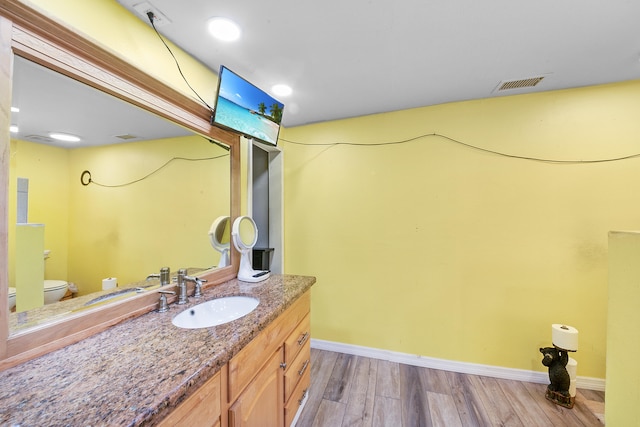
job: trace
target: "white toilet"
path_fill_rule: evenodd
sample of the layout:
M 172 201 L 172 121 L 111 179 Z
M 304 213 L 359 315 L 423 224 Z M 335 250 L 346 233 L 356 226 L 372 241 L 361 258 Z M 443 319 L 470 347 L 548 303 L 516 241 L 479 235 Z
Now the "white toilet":
M 44 280 L 44 303 L 47 304 L 53 303 L 61 300 L 66 293 L 68 288 L 68 282 L 61 280 Z
M 8 287 L 8 310 L 10 311 L 15 307 L 16 301 L 16 291 L 15 287 Z
M 44 304 L 49 304 L 60 301 L 64 296 L 68 289 L 68 282 L 61 280 L 44 280 Z M 16 305 L 16 287 L 8 287 L 8 308 L 10 312 Z
M 60 301 L 67 291 L 68 287 L 68 283 L 63 280 L 48 280 L 44 279 L 44 304 L 49 304 Z M 51 251 L 47 249 L 43 253 L 45 262 L 50 256 Z

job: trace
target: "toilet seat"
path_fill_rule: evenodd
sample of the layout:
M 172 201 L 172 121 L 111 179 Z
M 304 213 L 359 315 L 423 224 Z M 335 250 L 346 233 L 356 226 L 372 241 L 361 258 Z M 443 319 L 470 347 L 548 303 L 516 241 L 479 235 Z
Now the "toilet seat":
M 45 292 L 59 290 L 67 287 L 68 285 L 69 284 L 65 281 L 61 280 L 44 280 L 44 288 Z
M 63 280 L 44 280 L 44 304 L 50 304 L 59 301 L 63 298 L 67 291 L 68 287 L 68 283 Z
M 15 296 L 16 292 L 16 288 L 14 287 L 8 287 L 8 295 L 9 297 L 14 296 Z

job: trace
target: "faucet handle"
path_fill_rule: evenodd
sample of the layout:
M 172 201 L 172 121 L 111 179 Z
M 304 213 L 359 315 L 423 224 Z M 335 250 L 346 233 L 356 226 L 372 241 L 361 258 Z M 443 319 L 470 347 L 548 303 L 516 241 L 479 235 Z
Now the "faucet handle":
M 175 293 L 176 292 L 172 291 L 161 290 L 157 292 L 161 293 L 160 298 L 158 305 L 158 312 L 162 313 L 168 311 L 169 307 L 166 294 L 170 294 L 175 295 Z
M 207 282 L 207 280 L 205 279 L 195 278 L 194 282 L 195 282 L 194 298 L 200 298 L 202 295 L 202 284 Z

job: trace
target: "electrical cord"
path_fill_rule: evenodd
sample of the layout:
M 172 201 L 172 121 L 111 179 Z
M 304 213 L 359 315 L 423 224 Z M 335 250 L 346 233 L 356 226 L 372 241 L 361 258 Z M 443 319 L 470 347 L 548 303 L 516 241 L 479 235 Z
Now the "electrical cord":
M 196 158 L 174 157 L 167 161 L 163 165 L 144 176 L 140 178 L 126 183 L 110 185 L 97 182 L 91 177 L 91 173 L 88 171 L 84 171 L 81 176 L 81 183 L 86 186 L 91 183 L 101 187 L 112 188 L 116 188 L 128 186 L 142 181 L 148 178 L 167 166 L 172 162 L 178 160 L 193 162 L 200 161 L 204 161 L 213 160 L 228 156 L 228 154 L 225 154 L 217 156 L 204 158 Z
M 341 145 L 352 146 L 382 146 L 403 144 L 413 142 L 423 138 L 436 137 L 476 150 L 487 153 L 509 158 L 556 164 L 585 164 L 602 163 L 626 160 L 634 158 L 640 157 L 640 153 L 613 158 L 589 160 L 564 160 L 550 159 L 526 156 L 522 156 L 505 153 L 484 148 L 463 142 L 454 138 L 434 132 L 420 135 L 403 140 L 385 142 L 371 143 L 340 142 L 320 143 L 306 143 L 288 140 L 284 138 L 279 138 L 279 140 L 296 145 L 311 146 L 337 146 Z
M 189 88 L 204 105 L 213 113 L 214 109 L 201 97 L 189 83 L 182 71 L 179 63 L 177 59 L 172 51 L 161 35 L 158 31 L 154 23 L 155 15 L 150 10 L 147 15 L 151 25 L 158 37 L 162 42 L 172 57 L 182 78 Z

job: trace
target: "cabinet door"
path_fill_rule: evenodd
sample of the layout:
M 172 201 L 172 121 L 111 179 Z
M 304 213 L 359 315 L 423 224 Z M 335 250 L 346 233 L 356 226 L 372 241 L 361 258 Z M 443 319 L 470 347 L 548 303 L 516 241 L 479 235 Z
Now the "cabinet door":
M 221 377 L 219 372 L 214 377 L 209 380 L 198 390 L 181 404 L 158 425 L 163 426 L 200 426 L 204 427 L 211 426 L 219 426 L 221 410 L 220 403 Z
M 279 427 L 283 426 L 284 420 L 283 395 L 283 375 L 281 365 L 283 359 L 281 347 L 271 357 L 261 370 L 244 390 L 229 410 L 229 425 L 233 427 L 261 427 L 268 426 Z

